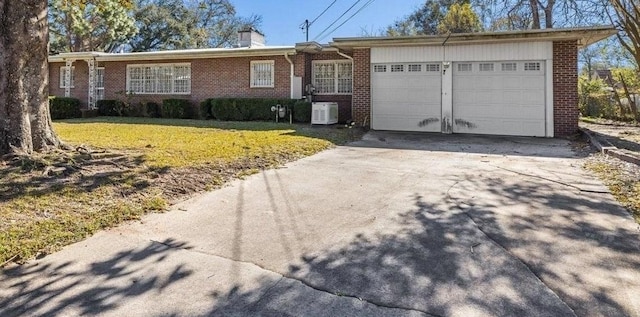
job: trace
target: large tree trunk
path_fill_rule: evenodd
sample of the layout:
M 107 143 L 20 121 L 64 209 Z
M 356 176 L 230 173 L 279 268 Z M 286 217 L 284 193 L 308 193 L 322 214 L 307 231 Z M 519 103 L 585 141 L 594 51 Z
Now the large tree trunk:
M 52 129 L 48 105 L 48 35 L 47 0 L 0 0 L 0 154 L 12 153 L 27 154 L 59 146 L 60 141 Z
M 530 8 L 532 15 L 532 24 L 531 28 L 534 29 L 539 29 L 541 28 L 540 21 L 539 9 L 538 4 L 538 0 L 530 0 L 529 2 Z

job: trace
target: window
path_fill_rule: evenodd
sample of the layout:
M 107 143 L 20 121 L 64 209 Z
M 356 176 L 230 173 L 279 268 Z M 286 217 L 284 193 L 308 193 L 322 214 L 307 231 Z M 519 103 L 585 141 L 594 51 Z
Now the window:
M 374 65 L 374 72 L 386 72 L 387 70 L 387 65 Z
M 274 61 L 272 60 L 270 61 L 251 61 L 250 88 L 274 88 Z
M 538 62 L 528 62 L 524 63 L 524 70 L 527 71 L 539 71 L 540 69 L 540 63 Z
M 494 71 L 494 64 L 492 63 L 480 63 L 479 66 L 479 71 Z
M 460 72 L 468 72 L 472 71 L 472 64 L 470 63 L 460 63 L 462 64 L 457 64 L 457 70 Z
M 411 64 L 409 65 L 408 66 L 408 72 L 421 72 L 422 70 L 422 65 L 420 64 Z
M 156 65 L 127 65 L 127 91 L 136 94 L 189 94 L 191 91 L 191 68 L 190 64 L 160 64 Z
M 67 85 L 66 80 L 66 73 L 67 69 L 66 66 L 61 66 L 60 69 L 60 79 L 59 84 L 60 82 L 60 88 L 65 88 L 69 87 L 70 88 L 74 88 L 75 78 L 75 67 L 71 66 L 70 81 L 70 85 Z
M 97 67 L 95 71 L 95 85 L 96 95 L 95 93 L 96 100 L 103 100 L 104 98 L 104 68 L 102 67 Z
M 397 65 L 391 65 L 391 72 L 403 72 L 404 70 L 404 65 L 400 64 L 395 64 Z
M 440 70 L 440 64 L 427 64 L 426 67 L 426 71 L 429 72 L 439 72 Z
M 515 63 L 502 63 L 501 66 L 501 70 L 504 71 L 516 71 L 517 69 L 517 64 Z
M 313 61 L 313 72 L 312 76 L 313 80 L 313 84 L 318 94 L 352 94 L 352 63 L 349 61 Z M 375 65 L 378 66 L 385 66 L 383 65 Z

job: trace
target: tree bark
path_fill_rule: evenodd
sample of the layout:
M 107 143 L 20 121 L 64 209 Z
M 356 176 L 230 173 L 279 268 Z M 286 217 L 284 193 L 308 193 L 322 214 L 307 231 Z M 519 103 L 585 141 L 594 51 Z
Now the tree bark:
M 0 0 L 0 59 L 0 154 L 14 153 L 19 154 L 31 154 L 35 151 L 40 151 L 60 146 L 60 141 L 52 129 L 48 103 L 48 33 L 47 0 Z
M 532 20 L 533 24 L 532 25 L 532 29 L 539 29 L 541 28 L 540 21 L 540 17 L 538 4 L 538 0 L 530 0 L 529 2 L 532 15 Z

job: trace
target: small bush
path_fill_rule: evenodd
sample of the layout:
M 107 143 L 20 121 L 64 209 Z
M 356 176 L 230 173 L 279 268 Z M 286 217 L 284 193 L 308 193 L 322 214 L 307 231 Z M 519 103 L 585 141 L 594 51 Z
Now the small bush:
M 310 102 L 302 101 L 297 101 L 293 106 L 293 113 L 294 121 L 296 122 L 305 123 L 309 123 L 311 122 L 312 110 L 312 106 Z
M 49 99 L 49 103 L 51 118 L 55 120 L 59 119 L 78 118 L 82 116 L 80 108 L 80 103 L 79 99 L 66 97 L 54 97 Z
M 107 99 L 103 100 L 98 100 L 96 104 L 98 109 L 98 114 L 101 116 L 124 116 L 126 113 L 126 105 L 124 102 L 117 100 L 110 100 Z
M 271 121 L 275 119 L 275 113 L 271 111 L 272 107 L 278 104 L 292 108 L 294 117 L 296 105 L 301 101 L 286 99 L 281 100 L 275 99 L 245 98 L 221 98 L 219 99 L 210 99 L 210 106 L 208 111 L 213 118 L 224 121 Z M 310 122 L 310 103 L 309 106 L 309 119 L 305 122 Z M 301 118 L 306 117 L 301 112 Z
M 158 103 L 152 102 L 148 102 L 144 104 L 145 114 L 145 116 L 153 118 L 160 118 L 161 116 L 161 107 Z
M 164 99 L 162 105 L 162 109 L 161 113 L 163 118 L 189 118 L 191 115 L 191 104 L 189 100 L 181 99 Z
M 213 103 L 211 103 L 213 99 L 206 99 L 200 103 L 198 111 L 198 119 L 204 119 L 202 120 L 214 118 L 211 110 L 212 104 Z

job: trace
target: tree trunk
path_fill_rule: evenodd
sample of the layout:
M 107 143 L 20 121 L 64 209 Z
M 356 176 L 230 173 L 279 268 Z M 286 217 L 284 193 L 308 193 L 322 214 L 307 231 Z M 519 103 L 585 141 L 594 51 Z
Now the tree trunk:
M 19 154 L 31 154 L 35 151 L 46 150 L 60 145 L 60 141 L 52 129 L 48 105 L 48 35 L 47 0 L 0 0 L 0 59 L 0 154 L 14 153 Z
M 538 0 L 530 0 L 530 7 L 532 15 L 532 29 L 540 29 L 540 17 L 538 4 Z
M 548 0 L 547 5 L 546 7 L 543 7 L 545 16 L 545 28 L 553 28 L 553 9 L 555 4 L 555 0 Z

